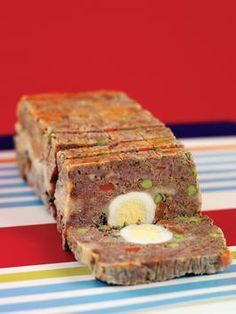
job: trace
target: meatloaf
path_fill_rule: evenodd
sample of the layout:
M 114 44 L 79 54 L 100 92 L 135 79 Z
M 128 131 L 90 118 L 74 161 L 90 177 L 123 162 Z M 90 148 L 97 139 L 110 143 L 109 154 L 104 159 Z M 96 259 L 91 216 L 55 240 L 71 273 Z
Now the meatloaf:
M 205 216 L 196 215 L 194 216 L 178 216 L 172 219 L 164 220 L 159 220 L 158 224 L 171 232 L 173 236 L 171 240 L 158 244 L 140 244 L 128 242 L 123 239 L 121 235 L 121 229 L 113 228 L 106 224 L 92 227 L 70 226 L 67 233 L 67 238 L 69 246 L 77 259 L 87 264 L 96 278 L 106 282 L 118 285 L 127 285 L 140 284 L 170 279 L 188 274 L 211 274 L 223 269 L 231 263 L 231 256 L 229 251 L 226 246 L 225 240 L 222 231 L 212 223 L 211 219 Z
M 197 183 L 195 166 L 190 153 L 185 151 L 183 147 L 176 139 L 171 131 L 166 126 L 138 104 L 123 93 L 102 91 L 96 92 L 61 94 L 48 94 L 29 96 L 24 96 L 21 100 L 18 107 L 18 115 L 17 132 L 15 140 L 19 167 L 22 175 L 36 191 L 57 220 L 58 230 L 62 233 L 63 243 L 66 244 L 66 228 L 72 224 L 77 223 L 84 225 L 96 223 L 102 213 L 107 213 L 110 202 L 119 195 L 128 193 L 132 191 L 146 191 L 153 199 L 159 194 L 163 200 L 156 202 L 155 221 L 172 217 L 183 214 L 193 215 L 199 212 L 201 203 L 199 188 Z

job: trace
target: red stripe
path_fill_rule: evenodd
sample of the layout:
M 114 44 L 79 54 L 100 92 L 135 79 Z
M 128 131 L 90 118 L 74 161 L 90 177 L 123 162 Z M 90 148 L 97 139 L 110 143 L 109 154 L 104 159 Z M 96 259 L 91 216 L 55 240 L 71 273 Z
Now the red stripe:
M 0 267 L 8 267 L 28 265 L 73 261 L 75 259 L 70 252 L 63 252 L 61 245 L 61 239 L 59 233 L 58 233 L 54 224 L 47 224 L 45 225 L 40 225 L 26 226 L 2 228 L 0 230 L 1 247 L 0 252 Z M 209 211 L 203 213 L 209 216 L 214 220 L 215 224 L 222 228 L 226 237 L 228 245 L 236 245 L 236 209 L 231 210 Z
M 203 213 L 208 216 L 212 218 L 215 224 L 220 227 L 223 231 L 227 242 L 227 245 L 230 246 L 236 245 L 236 208 L 234 209 L 220 210 L 208 211 L 204 211 Z
M 56 225 L 52 224 L 48 224 L 44 225 L 38 225 L 14 227 L 2 228 L 0 230 L 1 247 L 0 252 L 0 267 L 9 267 L 29 265 L 50 263 L 65 262 L 74 260 L 72 253 L 63 251 L 62 248 L 60 235 L 56 229 Z

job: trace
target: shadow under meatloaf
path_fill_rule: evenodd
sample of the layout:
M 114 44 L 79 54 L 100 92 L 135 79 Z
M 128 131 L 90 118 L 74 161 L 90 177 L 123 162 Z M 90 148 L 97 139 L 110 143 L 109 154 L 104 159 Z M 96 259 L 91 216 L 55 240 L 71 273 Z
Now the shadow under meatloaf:
M 130 285 L 161 281 L 190 274 L 211 274 L 223 269 L 231 263 L 231 256 L 229 250 L 227 249 L 223 233 L 217 226 L 213 225 L 211 219 L 205 216 L 195 215 L 197 216 L 178 216 L 174 219 L 168 220 L 161 220 L 157 223 L 173 233 L 173 238 L 165 243 L 155 244 L 138 244 L 125 241 L 120 234 L 120 230 L 116 228 L 112 228 L 107 225 L 98 228 L 95 226 L 70 226 L 67 232 L 67 239 L 70 249 L 78 260 L 88 265 L 93 274 L 96 278 L 109 283 L 119 285 Z
M 66 230 L 70 225 L 77 224 L 84 226 L 98 224 L 101 216 L 105 216 L 107 219 L 109 205 L 114 198 L 122 194 L 128 193 L 132 191 L 145 192 L 153 198 L 159 193 L 164 195 L 164 201 L 156 204 L 155 217 L 155 221 L 165 218 L 172 218 L 178 215 L 195 215 L 200 209 L 200 194 L 196 177 L 194 173 L 195 166 L 188 154 L 186 155 L 181 145 L 173 142 L 169 144 L 159 142 L 158 148 L 154 149 L 152 145 L 145 141 L 140 141 L 118 145 L 112 148 L 100 147 L 74 149 L 58 152 L 57 157 L 57 162 L 59 174 L 55 192 L 55 203 L 58 215 L 57 221 L 59 230 L 62 234 L 64 244 L 66 241 Z M 151 183 L 147 188 L 142 185 L 142 180 L 147 180 Z M 190 186 L 194 193 L 189 193 Z

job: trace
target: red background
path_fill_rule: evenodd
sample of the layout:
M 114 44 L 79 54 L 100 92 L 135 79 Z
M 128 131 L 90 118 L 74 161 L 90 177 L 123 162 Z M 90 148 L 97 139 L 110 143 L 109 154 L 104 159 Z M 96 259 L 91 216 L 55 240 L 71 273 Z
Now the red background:
M 123 0 L 45 1 L 16 1 L 1 1 L 0 10 L 0 133 L 13 133 L 14 127 L 16 102 L 22 94 L 55 91 L 71 91 L 106 88 L 124 90 L 166 122 L 236 119 L 236 95 L 235 91 L 236 81 L 236 1 L 193 1 Z

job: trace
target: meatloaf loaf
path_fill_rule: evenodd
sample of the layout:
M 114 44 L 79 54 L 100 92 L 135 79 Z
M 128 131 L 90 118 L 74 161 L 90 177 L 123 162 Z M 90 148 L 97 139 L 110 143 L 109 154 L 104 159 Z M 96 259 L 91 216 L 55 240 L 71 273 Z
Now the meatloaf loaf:
M 176 139 L 170 129 L 144 109 L 137 103 L 122 93 L 102 91 L 95 92 L 64 94 L 47 94 L 22 97 L 18 107 L 18 115 L 17 132 L 15 140 L 19 167 L 22 175 L 36 191 L 57 220 L 58 230 L 62 233 L 63 243 L 66 244 L 66 231 L 68 226 L 78 223 L 82 225 L 96 224 L 102 214 L 108 215 L 109 205 L 113 199 L 120 195 L 134 191 L 148 193 L 155 203 L 155 213 L 153 221 L 170 218 L 183 214 L 194 215 L 199 212 L 201 203 L 194 162 L 190 155 Z
M 100 225 L 97 227 L 84 227 L 70 226 L 67 233 L 68 244 L 77 259 L 87 264 L 96 278 L 109 283 L 121 285 L 129 285 L 147 283 L 157 281 L 161 281 L 190 274 L 211 274 L 223 269 L 231 263 L 231 256 L 229 251 L 226 246 L 224 237 L 222 231 L 212 223 L 211 219 L 205 216 L 195 215 L 197 216 L 178 216 L 173 219 L 163 220 L 159 220 L 158 225 L 163 227 L 174 235 L 170 240 L 159 244 L 140 244 L 127 242 L 121 235 L 123 229 L 112 228 L 108 225 Z

